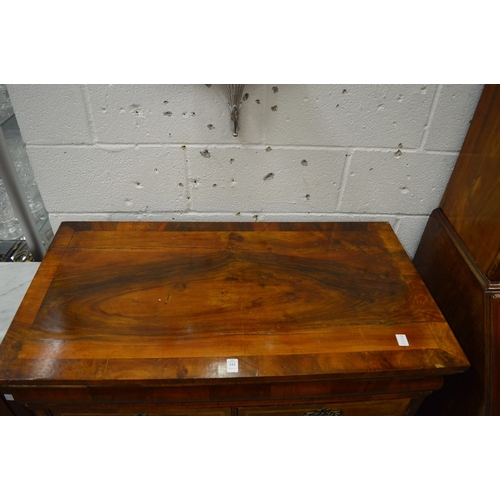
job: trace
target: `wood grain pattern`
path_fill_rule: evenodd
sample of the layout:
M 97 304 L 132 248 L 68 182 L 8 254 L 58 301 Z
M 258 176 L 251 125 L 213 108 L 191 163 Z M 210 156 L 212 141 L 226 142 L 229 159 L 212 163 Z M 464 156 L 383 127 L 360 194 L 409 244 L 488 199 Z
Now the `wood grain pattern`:
M 233 414 L 232 407 L 208 407 L 204 408 L 197 405 L 137 405 L 118 405 L 102 404 L 100 405 L 90 405 L 83 407 L 80 405 L 62 405 L 58 406 L 48 405 L 28 405 L 28 409 L 38 416 L 229 416 Z
M 471 368 L 465 373 L 445 381 L 443 389 L 425 400 L 419 412 L 429 414 L 452 415 L 500 415 L 499 328 L 497 298 L 500 291 L 500 85 L 486 85 L 482 95 L 455 167 L 438 209 L 431 215 L 414 259 L 415 265 L 445 316 L 471 363 Z
M 500 111 L 500 85 L 486 85 L 482 95 L 450 180 L 443 196 L 440 207 L 486 276 L 493 281 L 500 281 L 500 202 Z
M 484 312 L 486 296 L 484 292 L 487 280 L 465 247 L 440 209 L 433 212 L 429 220 L 414 258 L 415 265 L 445 316 L 456 337 L 471 363 L 471 368 L 462 374 L 446 379 L 442 390 L 426 399 L 419 410 L 421 415 L 472 415 L 488 413 L 491 409 L 491 401 L 488 395 L 491 391 L 489 378 L 490 360 L 484 355 L 489 349 L 489 330 L 485 322 L 486 318 Z
M 379 416 L 404 415 L 409 411 L 411 403 L 411 399 L 399 399 L 395 400 L 333 403 L 322 405 L 298 405 L 276 406 L 250 407 L 238 407 L 238 414 L 242 416 L 301 416 L 305 412 L 313 412 L 325 408 L 333 411 L 337 410 L 342 412 L 342 416 Z
M 359 397 L 359 390 L 371 394 L 365 379 L 428 379 L 427 387 L 412 390 L 419 399 L 440 386 L 442 375 L 463 372 L 469 365 L 436 305 L 388 223 L 102 223 L 63 223 L 0 349 L 0 386 L 17 387 L 16 397 L 36 405 L 37 394 L 48 402 L 58 387 L 73 386 L 76 392 L 67 395 L 76 401 L 97 402 L 100 387 L 112 387 L 108 402 L 117 396 L 119 387 L 148 387 L 147 394 L 158 404 L 162 399 L 158 387 L 180 387 L 204 401 L 221 401 L 225 398 L 213 387 L 225 384 L 233 399 L 256 401 L 260 394 L 284 381 L 315 380 L 309 391 L 323 380 L 340 380 L 337 394 L 342 393 L 342 384 L 358 381 L 343 397 Z M 239 373 L 227 373 L 227 358 L 239 359 Z M 401 381 L 390 390 L 407 394 L 413 392 Z M 398 346 L 396 334 L 406 334 L 410 347 Z M 40 388 L 28 397 L 26 382 Z M 323 392 L 324 387 L 315 395 L 330 398 L 335 392 Z M 85 387 L 95 387 L 98 392 L 87 393 Z M 215 384 L 206 394 L 203 389 L 207 384 Z M 238 394 L 245 384 L 246 395 Z
M 499 336 L 500 328 L 500 293 L 497 290 L 489 295 L 490 329 L 492 333 L 491 350 L 492 383 L 492 395 L 500 395 L 500 371 L 497 367 L 498 360 L 500 359 L 500 340 Z M 491 404 L 493 415 L 500 415 L 500 397 L 493 396 Z

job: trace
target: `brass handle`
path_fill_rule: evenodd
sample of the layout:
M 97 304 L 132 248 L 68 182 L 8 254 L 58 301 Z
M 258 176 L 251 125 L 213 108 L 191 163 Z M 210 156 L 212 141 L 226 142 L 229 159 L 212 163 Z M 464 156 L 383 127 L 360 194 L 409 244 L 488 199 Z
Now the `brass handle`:
M 137 413 L 132 415 L 133 416 L 149 416 L 148 414 L 140 412 Z
M 340 409 L 341 410 L 332 410 L 328 408 L 324 407 L 324 408 L 318 410 L 307 412 L 302 413 L 302 416 L 342 416 L 344 412 Z

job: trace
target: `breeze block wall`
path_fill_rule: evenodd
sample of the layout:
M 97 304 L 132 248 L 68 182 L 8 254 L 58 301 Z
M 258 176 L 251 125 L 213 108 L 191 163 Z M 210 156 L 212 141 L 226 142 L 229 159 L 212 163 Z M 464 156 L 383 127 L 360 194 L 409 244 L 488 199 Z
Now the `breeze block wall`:
M 221 85 L 7 85 L 27 149 L 54 231 L 63 220 L 302 221 L 389 221 L 412 258 L 431 210 L 437 207 L 452 171 L 482 91 L 483 85 L 279 85 L 245 85 L 238 138 L 231 135 L 227 97 Z

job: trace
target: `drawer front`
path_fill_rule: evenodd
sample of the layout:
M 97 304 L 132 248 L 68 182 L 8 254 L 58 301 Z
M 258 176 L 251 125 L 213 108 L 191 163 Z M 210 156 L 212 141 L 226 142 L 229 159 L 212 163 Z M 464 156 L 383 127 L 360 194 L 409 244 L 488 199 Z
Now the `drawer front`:
M 300 416 L 304 415 L 347 416 L 393 416 L 414 414 L 422 399 L 418 398 L 401 398 L 364 401 L 327 402 L 296 405 L 281 404 L 281 405 L 227 407 L 198 407 L 194 405 L 142 404 L 50 404 L 46 405 L 36 404 L 27 404 L 27 408 L 36 415 L 73 416 L 227 416 L 231 415 L 250 416 Z
M 10 409 L 5 402 L 1 396 L 0 397 L 0 416 L 12 416 L 12 413 Z
M 301 405 L 268 406 L 256 407 L 238 407 L 238 415 L 245 416 L 298 416 L 306 414 L 341 416 L 389 416 L 408 415 L 413 408 L 412 404 L 414 400 L 410 398 L 403 399 L 349 402 L 342 402 Z
M 101 405 L 26 405 L 35 415 L 74 416 L 226 416 L 231 415 L 231 407 L 209 407 L 205 408 L 183 407 L 173 407 L 170 405 L 108 405 L 105 404 Z

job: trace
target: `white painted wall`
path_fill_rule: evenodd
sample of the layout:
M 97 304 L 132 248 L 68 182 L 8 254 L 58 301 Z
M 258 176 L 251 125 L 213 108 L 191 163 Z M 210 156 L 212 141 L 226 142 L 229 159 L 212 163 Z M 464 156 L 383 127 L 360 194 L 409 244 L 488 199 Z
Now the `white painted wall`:
M 303 221 L 360 220 L 389 220 L 409 255 L 413 256 L 430 212 L 438 205 L 458 155 L 482 90 L 482 85 L 246 85 L 239 136 L 234 138 L 230 132 L 227 100 L 221 86 L 193 85 L 7 85 L 27 149 L 54 231 L 63 220 Z

